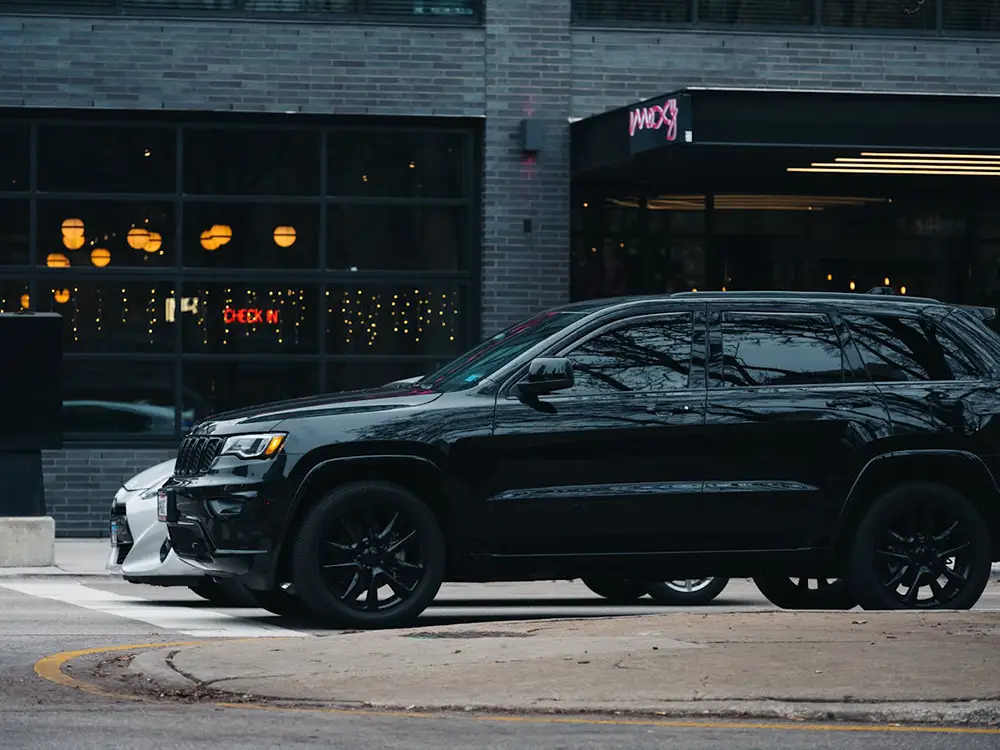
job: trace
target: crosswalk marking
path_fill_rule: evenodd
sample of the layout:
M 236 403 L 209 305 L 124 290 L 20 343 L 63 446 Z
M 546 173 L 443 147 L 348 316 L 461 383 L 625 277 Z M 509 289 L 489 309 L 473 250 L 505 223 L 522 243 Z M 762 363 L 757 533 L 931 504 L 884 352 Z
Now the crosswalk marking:
M 0 583 L 0 587 L 27 595 L 65 603 L 110 615 L 143 622 L 162 629 L 174 631 L 198 638 L 296 637 L 313 637 L 311 634 L 251 621 L 210 609 L 153 605 L 145 598 L 112 593 L 88 587 L 82 584 L 45 581 Z

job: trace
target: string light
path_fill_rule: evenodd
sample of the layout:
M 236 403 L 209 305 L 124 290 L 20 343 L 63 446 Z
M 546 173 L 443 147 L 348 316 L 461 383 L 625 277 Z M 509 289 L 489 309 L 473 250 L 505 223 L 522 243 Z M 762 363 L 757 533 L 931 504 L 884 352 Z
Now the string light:
M 329 298 L 327 304 L 328 319 L 326 335 L 337 335 L 344 343 L 371 348 L 378 344 L 380 334 L 388 337 L 387 346 L 406 346 L 406 342 L 427 347 L 427 338 L 446 337 L 448 342 L 456 342 L 455 330 L 460 312 L 456 293 L 436 293 L 416 288 L 402 292 L 380 294 L 357 289 L 343 291 L 339 311 L 335 307 L 335 302 Z M 338 323 L 344 327 L 338 330 Z
M 79 342 L 78 329 L 78 304 L 77 300 L 79 299 L 78 293 L 79 289 L 76 287 L 73 288 L 73 302 L 71 320 L 72 329 L 74 342 Z

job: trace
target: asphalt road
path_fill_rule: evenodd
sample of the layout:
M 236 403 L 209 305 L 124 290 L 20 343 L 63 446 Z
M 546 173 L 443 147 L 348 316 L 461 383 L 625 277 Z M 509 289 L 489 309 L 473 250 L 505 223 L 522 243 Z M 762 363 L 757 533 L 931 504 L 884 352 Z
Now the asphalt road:
M 5 750 L 83 750 L 121 746 L 136 750 L 175 748 L 340 748 L 359 750 L 394 748 L 634 748 L 729 748 L 733 750 L 829 748 L 839 750 L 876 746 L 890 750 L 1000 748 L 1000 735 L 881 731 L 838 731 L 802 728 L 762 728 L 751 725 L 684 727 L 669 724 L 614 722 L 570 722 L 510 719 L 497 721 L 463 716 L 444 716 L 431 719 L 315 712 L 243 709 L 172 703 L 138 704 L 94 696 L 43 681 L 32 672 L 37 659 L 57 652 L 106 646 L 183 640 L 192 633 L 230 635 L 256 628 L 267 630 L 285 625 L 306 637 L 324 632 L 304 623 L 284 623 L 260 611 L 218 610 L 185 590 L 146 588 L 107 579 L 0 579 L 0 746 Z M 444 589 L 437 605 L 423 618 L 429 624 L 535 617 L 578 616 L 663 612 L 661 607 L 608 607 L 575 582 L 505 585 L 452 585 Z M 734 581 L 712 609 L 770 609 L 749 584 Z M 992 583 L 980 607 L 1000 611 L 1000 585 Z

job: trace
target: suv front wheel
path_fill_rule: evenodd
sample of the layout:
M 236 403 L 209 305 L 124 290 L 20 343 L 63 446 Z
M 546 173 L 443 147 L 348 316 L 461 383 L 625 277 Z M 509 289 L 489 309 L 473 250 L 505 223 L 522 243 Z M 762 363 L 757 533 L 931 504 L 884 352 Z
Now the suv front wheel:
M 376 481 L 351 483 L 329 492 L 309 511 L 299 529 L 292 550 L 293 579 L 297 596 L 318 616 L 332 623 L 350 628 L 377 628 L 396 627 L 412 623 L 434 599 L 443 580 L 446 560 L 444 537 L 435 516 L 425 503 L 409 491 L 391 483 Z
M 862 519 L 856 533 L 850 559 L 850 583 L 862 606 L 867 609 L 969 609 L 977 603 L 989 580 L 992 562 L 992 540 L 983 517 L 972 503 L 955 490 L 940 484 L 925 482 L 910 482 L 890 490 L 876 500 Z

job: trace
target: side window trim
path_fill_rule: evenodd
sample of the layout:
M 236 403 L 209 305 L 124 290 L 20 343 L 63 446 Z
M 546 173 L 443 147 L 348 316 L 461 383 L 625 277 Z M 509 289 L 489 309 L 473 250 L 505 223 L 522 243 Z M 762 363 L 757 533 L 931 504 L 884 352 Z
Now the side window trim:
M 724 317 L 725 313 L 773 315 L 808 315 L 825 317 L 836 337 L 841 351 L 841 369 L 843 380 L 839 383 L 810 383 L 779 385 L 740 385 L 732 387 L 745 389 L 774 388 L 779 387 L 783 389 L 796 388 L 808 389 L 841 388 L 846 385 L 859 385 L 853 368 L 857 366 L 850 356 L 849 339 L 844 336 L 850 334 L 846 322 L 835 308 L 823 305 L 786 306 L 765 304 L 750 305 L 732 302 L 709 304 L 709 364 L 707 375 L 707 389 L 712 390 L 729 390 L 724 385 L 724 338 L 723 333 Z M 866 376 L 860 384 L 871 383 Z

